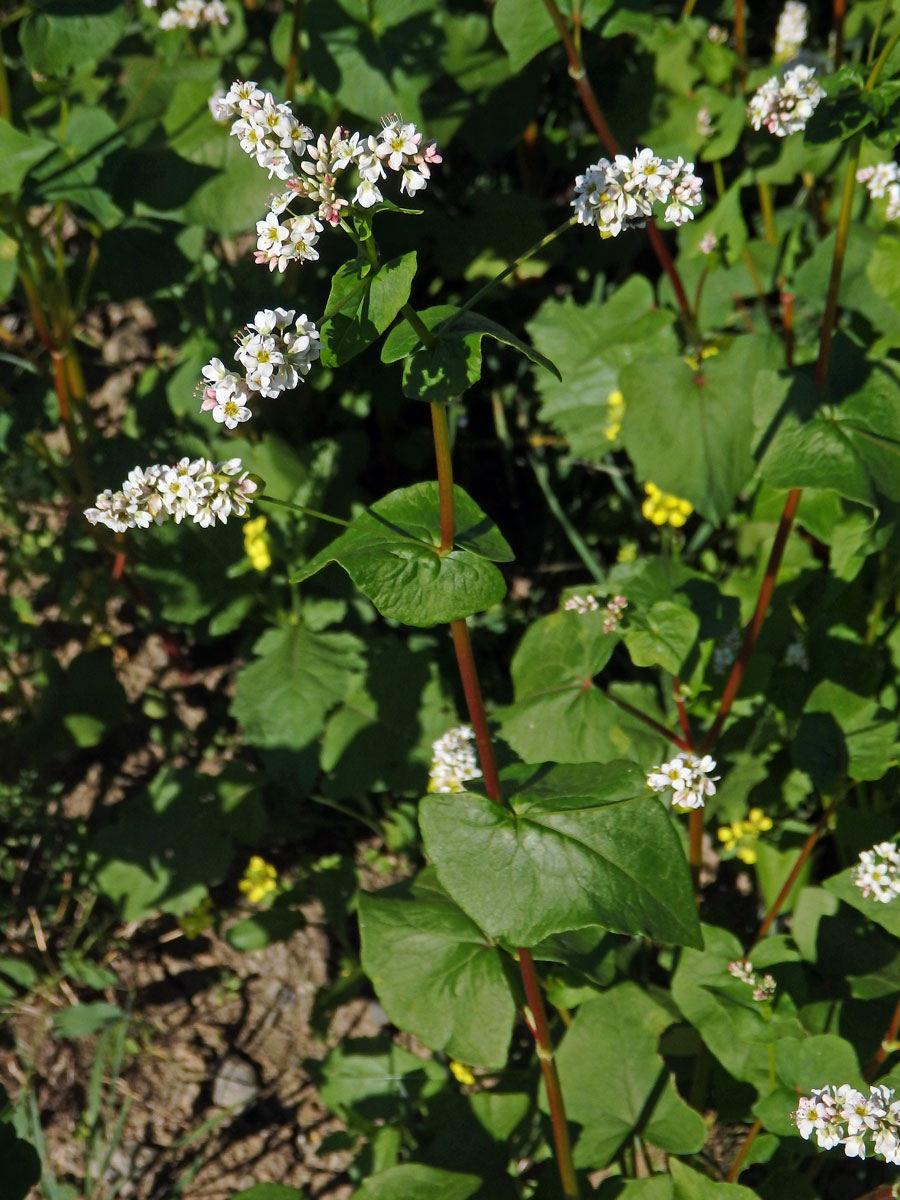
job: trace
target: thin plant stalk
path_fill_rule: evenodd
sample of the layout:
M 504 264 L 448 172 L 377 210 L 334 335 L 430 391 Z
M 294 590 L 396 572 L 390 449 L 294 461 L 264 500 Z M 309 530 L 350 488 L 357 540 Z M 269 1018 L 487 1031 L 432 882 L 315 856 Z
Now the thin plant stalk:
M 298 69 L 299 43 L 303 20 L 305 4 L 305 0 L 294 0 L 294 6 L 292 16 L 289 48 L 285 73 L 284 90 L 285 99 L 290 102 L 294 97 Z
M 826 827 L 835 807 L 836 801 L 831 801 L 826 806 L 815 828 L 806 839 L 790 872 L 786 878 L 778 894 L 762 920 L 753 943 L 747 953 L 749 957 L 754 949 L 767 934 L 778 915 L 786 899 L 794 885 L 804 865 Z
M 558 1169 L 565 1200 L 578 1200 L 579 1193 L 568 1132 L 564 1103 L 537 972 L 530 950 L 524 947 L 516 949 L 527 1006 L 526 1016 L 536 1042 L 537 1054 L 547 1094 Z M 488 797 L 495 803 L 502 803 L 502 793 L 494 750 L 466 619 L 459 619 L 450 623 L 459 672 Z M 434 403 L 431 407 L 440 497 L 452 496 L 452 464 L 446 405 Z M 445 513 L 441 512 L 441 529 L 445 528 Z
M 569 59 L 569 73 L 575 83 L 586 112 L 600 139 L 609 153 L 613 155 L 621 153 L 621 148 L 600 107 L 586 72 L 580 51 L 573 40 L 555 0 L 542 0 Z M 649 240 L 659 262 L 669 279 L 689 331 L 693 334 L 695 323 L 695 315 L 691 309 L 683 283 L 659 230 L 652 220 L 648 220 L 646 227 Z
M 888 1028 L 877 1050 L 863 1072 L 864 1077 L 868 1080 L 874 1075 L 878 1068 L 895 1049 L 898 1035 L 900 1031 L 900 1000 L 898 1000 Z
M 299 512 L 304 515 L 345 527 L 349 527 L 351 522 L 313 509 L 263 494 L 253 498 L 258 501 L 263 501 Z

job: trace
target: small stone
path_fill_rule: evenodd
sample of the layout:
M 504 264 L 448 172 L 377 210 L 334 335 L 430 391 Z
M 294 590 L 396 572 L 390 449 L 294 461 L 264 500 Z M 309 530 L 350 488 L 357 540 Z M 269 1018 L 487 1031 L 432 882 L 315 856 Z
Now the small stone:
M 213 1081 L 212 1100 L 214 1105 L 224 1108 L 233 1108 L 239 1111 L 245 1109 L 256 1097 L 260 1091 L 258 1074 L 255 1065 L 236 1055 L 229 1055 L 222 1062 Z

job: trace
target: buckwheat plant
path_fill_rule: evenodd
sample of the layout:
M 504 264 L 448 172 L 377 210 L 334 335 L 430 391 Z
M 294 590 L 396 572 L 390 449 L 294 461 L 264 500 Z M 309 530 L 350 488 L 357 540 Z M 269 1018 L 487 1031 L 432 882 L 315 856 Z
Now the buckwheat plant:
M 747 1179 L 776 1200 L 803 1159 L 788 1118 L 809 1078 L 865 1078 L 801 1098 L 793 1120 L 804 1139 L 900 1163 L 897 1108 L 889 1074 L 900 1025 L 896 986 L 900 852 L 885 839 L 845 869 L 864 840 L 900 827 L 897 769 L 900 374 L 896 232 L 869 199 L 900 205 L 899 24 L 886 6 L 835 7 L 832 39 L 792 0 L 775 26 L 737 0 L 726 29 L 684 5 L 641 13 L 553 1 L 394 7 L 371 4 L 297 6 L 277 36 L 233 53 L 244 75 L 198 106 L 219 154 L 259 180 L 259 203 L 221 256 L 246 254 L 229 299 L 255 278 L 233 354 L 196 355 L 199 444 L 170 466 L 135 467 L 117 491 L 96 492 L 91 463 L 104 462 L 102 429 L 83 443 L 77 506 L 104 555 L 144 554 L 159 525 L 249 523 L 202 544 L 239 549 L 223 567 L 221 592 L 244 579 L 243 609 L 216 610 L 216 630 L 235 633 L 245 612 L 264 625 L 257 641 L 241 637 L 231 708 L 266 800 L 285 791 L 360 820 L 409 877 L 347 899 L 339 934 L 347 966 L 339 987 L 369 987 L 408 1046 L 336 1048 L 321 1065 L 324 1096 L 345 1118 L 360 1200 L 486 1196 L 575 1200 L 601 1188 L 727 1200 L 759 1132 L 771 1135 Z M 294 888 L 256 855 L 237 890 L 272 909 L 240 939 L 289 936 Z M 53 339 L 79 323 L 43 319 L 36 270 L 32 322 L 48 336 L 59 411 L 72 428 L 93 410 L 66 390 L 79 375 Z M 10 158 L 43 174 L 44 115 L 24 158 L 16 129 L 0 130 Z M 537 79 L 546 82 L 540 118 L 519 129 L 516 104 Z M 377 96 L 416 96 L 416 118 L 371 110 Z M 499 188 L 485 165 L 498 145 L 520 176 Z M 132 152 L 129 99 L 104 137 Z M 25 263 L 42 233 L 17 226 L 7 248 Z M 189 72 L 190 89 L 215 85 L 202 55 Z M 614 111 L 605 114 L 586 65 L 596 63 Z M 730 1163 L 705 1150 L 714 1121 L 717 1147 L 740 1143 Z M 502 229 L 502 251 L 480 232 L 486 211 Z M 534 245 L 509 248 L 527 222 L 537 224 Z M 285 91 L 271 91 L 273 63 L 285 60 Z M 93 205 L 89 146 L 80 202 Z M 847 941 L 854 952 L 836 968 L 829 947 Z M 720 869 L 733 856 L 754 870 Z M 81 254 L 76 238 L 56 258 Z

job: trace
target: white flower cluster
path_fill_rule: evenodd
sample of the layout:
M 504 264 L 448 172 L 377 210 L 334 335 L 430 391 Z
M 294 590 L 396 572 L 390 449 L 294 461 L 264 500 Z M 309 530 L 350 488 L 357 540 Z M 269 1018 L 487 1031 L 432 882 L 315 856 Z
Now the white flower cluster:
M 606 605 L 603 627 L 603 633 L 608 634 L 616 631 L 621 621 L 626 607 L 628 603 L 626 597 L 619 595 L 615 595 Z
M 681 752 L 671 760 L 653 768 L 647 776 L 647 785 L 656 793 L 670 788 L 674 791 L 671 800 L 674 807 L 694 809 L 703 808 L 706 796 L 716 794 L 715 782 L 719 777 L 710 775 L 717 763 L 708 755 L 700 757 L 690 753 Z
M 273 399 L 283 391 L 295 388 L 309 372 L 320 353 L 319 334 L 315 325 L 304 313 L 295 319 L 295 310 L 260 310 L 238 337 L 234 357 L 245 371 L 244 378 L 228 370 L 219 358 L 213 358 L 202 369 L 203 378 L 201 411 L 211 411 L 214 420 L 231 429 L 253 416 L 248 404 L 254 393 Z
M 222 0 L 176 0 L 175 6 L 164 10 L 159 17 L 158 27 L 167 32 L 181 27 L 191 29 L 214 25 L 225 26 L 229 25 L 229 15 Z M 143 0 L 145 7 L 153 9 L 157 8 L 157 0 Z
M 815 1132 L 817 1143 L 823 1149 L 830 1149 L 842 1144 L 846 1156 L 864 1159 L 868 1150 L 883 1156 L 888 1163 L 900 1166 L 900 1101 L 894 1101 L 894 1089 L 883 1085 L 870 1086 L 868 1097 L 848 1084 L 812 1089 L 810 1096 L 801 1098 L 792 1118 L 805 1141 Z
M 482 773 L 477 764 L 476 752 L 473 746 L 474 734 L 470 726 L 465 725 L 452 728 L 433 743 L 428 793 L 450 793 L 462 791 L 464 781 L 480 778 Z
M 644 226 L 656 203 L 667 204 L 664 220 L 679 227 L 694 217 L 691 209 L 701 204 L 702 179 L 693 174 L 693 163 L 685 163 L 683 159 L 662 159 L 646 148 L 635 152 L 634 158 L 618 154 L 613 162 L 603 158 L 588 167 L 585 173 L 576 177 L 574 196 L 571 203 L 576 209 L 578 223 L 587 226 L 597 225 L 602 238 L 615 237 L 624 229 Z
M 900 218 L 900 168 L 896 162 L 883 162 L 875 165 L 859 169 L 856 176 L 857 180 L 866 184 L 870 197 L 874 199 L 886 196 L 888 201 L 885 216 L 888 221 Z
M 878 902 L 887 903 L 900 896 L 900 852 L 892 842 L 882 842 L 860 853 L 859 862 L 853 869 L 852 878 L 855 885 L 861 890 L 864 897 L 870 896 Z
M 780 84 L 777 76 L 772 77 L 759 87 L 749 103 L 747 113 L 754 129 L 758 130 L 765 126 L 769 133 L 779 137 L 784 137 L 803 130 L 825 93 L 816 81 L 814 68 L 799 64 L 787 72 Z
M 716 234 L 713 230 L 709 230 L 701 239 L 698 244 L 698 248 L 701 253 L 708 256 L 715 250 L 718 245 L 718 239 Z
M 257 489 L 257 485 L 242 468 L 241 459 L 235 458 L 215 464 L 205 458 L 191 459 L 184 457 L 172 466 L 154 465 L 144 469 L 137 467 L 131 470 L 120 491 L 106 490 L 97 496 L 94 507 L 85 510 L 84 515 L 91 524 L 101 524 L 118 533 L 134 527 L 146 528 L 152 523 L 161 524 L 172 518 L 178 524 L 187 516 L 203 527 L 226 522 L 229 515 L 244 516 L 248 510 L 249 499 Z
M 577 594 L 570 597 L 564 602 L 564 610 L 569 611 L 573 611 L 581 615 L 599 611 L 600 606 L 596 597 L 589 592 L 585 597 Z
M 807 35 L 808 23 L 808 7 L 799 0 L 787 0 L 778 20 L 774 46 L 774 57 L 776 62 L 788 62 L 795 58 L 802 47 Z
M 428 185 L 432 166 L 443 161 L 434 140 L 423 143 L 423 135 L 413 123 L 404 123 L 397 114 L 386 115 L 378 135 L 365 135 L 337 126 L 330 137 L 314 135 L 311 129 L 297 120 L 288 103 L 278 103 L 272 94 L 264 91 L 253 81 L 235 81 L 226 95 L 213 98 L 210 105 L 214 118 L 233 121 L 231 132 L 246 153 L 253 155 L 270 176 L 286 182 L 286 189 L 271 200 L 267 219 L 256 226 L 259 239 L 256 262 L 267 262 L 272 269 L 284 270 L 287 262 L 319 257 L 311 250 L 325 221 L 333 226 L 340 224 L 342 210 L 352 203 L 368 209 L 384 199 L 378 183 L 390 171 L 400 174 L 400 191 L 411 197 Z M 297 217 L 293 213 L 279 221 L 295 199 L 310 201 L 317 205 L 315 217 Z M 353 166 L 359 181 L 350 200 L 337 189 L 340 176 Z
M 732 976 L 753 989 L 753 1000 L 759 1002 L 769 1001 L 774 997 L 776 986 L 774 978 L 769 974 L 760 974 L 754 971 L 752 964 L 747 958 L 728 963 L 728 971 Z

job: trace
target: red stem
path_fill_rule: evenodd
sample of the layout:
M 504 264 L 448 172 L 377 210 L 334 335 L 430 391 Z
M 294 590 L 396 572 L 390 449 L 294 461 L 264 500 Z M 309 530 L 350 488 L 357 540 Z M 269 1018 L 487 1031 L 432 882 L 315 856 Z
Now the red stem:
M 896 1041 L 900 1030 L 900 1000 L 898 1000 L 891 1022 L 877 1051 L 863 1072 L 864 1076 L 867 1080 L 871 1078 L 893 1050 L 889 1048 L 890 1044 Z
M 446 406 L 440 403 L 430 404 L 438 475 L 440 512 L 440 556 L 449 553 L 453 546 L 455 531 L 455 507 L 449 434 Z
M 824 810 L 815 828 L 809 835 L 799 853 L 797 859 L 769 910 L 760 925 L 753 943 L 747 952 L 748 957 L 768 932 L 796 881 L 806 861 L 827 824 L 835 806 L 835 802 L 831 801 Z
M 565 21 L 554 0 L 542 0 L 569 59 L 569 73 L 575 83 L 584 107 L 603 145 L 611 155 L 621 154 L 622 150 L 600 107 L 583 65 L 583 61 L 566 25 Z M 679 308 L 693 327 L 694 317 L 682 281 L 660 232 L 652 220 L 648 220 L 646 228 L 651 245 L 673 288 Z
M 737 1178 L 744 1160 L 749 1150 L 762 1128 L 762 1123 L 758 1118 L 750 1128 L 726 1176 L 726 1182 L 731 1183 Z
M 793 489 L 789 492 L 780 520 L 753 615 L 745 633 L 743 644 L 725 686 L 718 710 L 712 726 L 701 744 L 701 754 L 707 752 L 715 743 L 731 708 L 744 676 L 748 662 L 756 643 L 771 599 L 787 540 L 802 493 L 802 489 Z
M 480 760 L 487 794 L 492 801 L 499 803 L 502 799 L 502 794 L 491 735 L 489 729 L 467 624 L 464 618 L 450 623 L 459 671 Z

